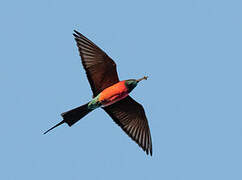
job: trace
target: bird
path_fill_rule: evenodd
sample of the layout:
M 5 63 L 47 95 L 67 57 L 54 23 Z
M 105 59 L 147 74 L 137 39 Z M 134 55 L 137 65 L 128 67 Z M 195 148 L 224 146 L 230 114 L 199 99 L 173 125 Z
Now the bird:
M 46 134 L 51 130 L 64 123 L 71 127 L 73 125 L 89 113 L 94 110 L 101 107 L 113 120 L 116 124 L 120 126 L 122 130 L 144 150 L 146 154 L 152 156 L 152 142 L 150 130 L 147 118 L 143 106 L 134 100 L 129 94 L 142 80 L 147 80 L 147 75 L 139 79 L 129 79 L 120 81 L 117 72 L 116 63 L 100 48 L 90 40 L 75 29 L 73 35 L 77 45 L 82 64 L 93 93 L 93 98 L 88 103 L 68 111 L 61 114 L 63 120 L 43 133 Z

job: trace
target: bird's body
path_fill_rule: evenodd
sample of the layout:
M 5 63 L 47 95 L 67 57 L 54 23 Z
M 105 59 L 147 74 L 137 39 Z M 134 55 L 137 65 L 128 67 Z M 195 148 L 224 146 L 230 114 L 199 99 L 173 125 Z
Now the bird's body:
M 125 84 L 126 81 L 124 80 L 125 81 L 121 81 L 105 89 L 99 94 L 91 100 L 88 104 L 88 108 L 91 110 L 95 109 L 99 107 L 105 107 L 115 103 L 123 99 L 129 95 L 128 89 Z
M 152 144 L 150 132 L 148 124 L 143 107 L 129 96 L 129 94 L 137 85 L 140 81 L 147 78 L 146 76 L 140 79 L 132 79 L 121 81 L 120 82 L 117 74 L 115 62 L 104 52 L 92 42 L 80 33 L 75 30 L 74 36 L 78 46 L 83 65 L 93 92 L 93 99 L 87 103 L 81 106 L 61 114 L 63 121 L 62 121 L 51 128 L 44 133 L 45 134 L 56 127 L 66 122 L 70 126 L 71 126 L 92 111 L 97 108 L 102 107 L 110 116 L 132 139 L 137 142 L 140 147 L 148 154 L 150 153 L 152 156 Z
M 128 96 L 129 94 L 128 89 L 125 84 L 126 81 L 121 81 L 103 90 L 99 95 L 98 101 L 102 104 L 103 107 L 107 106 L 119 101 L 124 98 Z

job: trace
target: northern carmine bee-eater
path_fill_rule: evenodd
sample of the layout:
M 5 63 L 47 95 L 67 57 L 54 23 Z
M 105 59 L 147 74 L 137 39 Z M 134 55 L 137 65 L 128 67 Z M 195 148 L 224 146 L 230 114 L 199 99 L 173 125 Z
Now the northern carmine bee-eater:
M 78 47 L 82 62 L 84 68 L 93 93 L 93 99 L 87 103 L 81 106 L 66 112 L 62 113 L 63 120 L 48 130 L 43 134 L 45 134 L 56 127 L 66 122 L 70 126 L 71 126 L 92 111 L 97 108 L 102 107 L 117 124 L 126 132 L 128 136 L 132 138 L 146 153 L 152 155 L 152 143 L 151 136 L 147 119 L 142 105 L 138 103 L 129 96 L 129 94 L 137 85 L 141 81 L 148 78 L 145 76 L 139 79 L 131 79 L 119 81 L 115 62 L 103 51 L 95 44 L 80 33 L 74 30 L 73 34 Z

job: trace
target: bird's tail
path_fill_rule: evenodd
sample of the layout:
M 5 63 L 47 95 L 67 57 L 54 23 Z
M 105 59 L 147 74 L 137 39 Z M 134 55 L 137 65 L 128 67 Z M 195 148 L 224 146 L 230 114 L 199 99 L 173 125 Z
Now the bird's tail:
M 64 123 L 66 123 L 70 126 L 72 126 L 74 124 L 89 113 L 90 112 L 93 110 L 88 108 L 88 104 L 89 103 L 85 104 L 81 106 L 66 112 L 62 113 L 61 116 L 63 117 L 63 121 L 62 121 L 51 128 L 45 132 L 43 133 L 45 134 L 51 130 L 55 128 Z

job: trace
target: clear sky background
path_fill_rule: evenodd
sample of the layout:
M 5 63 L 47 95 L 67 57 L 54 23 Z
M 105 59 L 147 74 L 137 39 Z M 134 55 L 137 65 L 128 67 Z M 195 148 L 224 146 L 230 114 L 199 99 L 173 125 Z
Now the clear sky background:
M 0 142 L 0 180 L 46 180 L 50 179 L 67 180 L 78 180 L 82 179 L 99 180 L 116 179 L 114 180 L 132 179 L 147 180 L 151 179 L 180 180 L 242 180 L 242 87 L 241 83 L 242 69 L 242 1 L 206 0 L 126 1 L 63 1 L 53 0 L 31 1 L 9 1 L 0 1 L 0 20 L 1 24 L 0 43 L 0 81 L 1 85 L 0 102 L 1 111 Z M 130 95 L 143 104 L 148 118 L 152 135 L 154 153 L 152 157 L 146 155 L 112 120 L 102 109 L 96 110 L 71 128 L 65 124 L 46 135 L 41 134 L 53 125 L 61 120 L 61 113 L 87 102 L 92 95 L 72 34 L 75 28 L 93 41 L 116 61 L 120 79 L 139 78 L 147 74 L 150 78 L 143 82 Z

